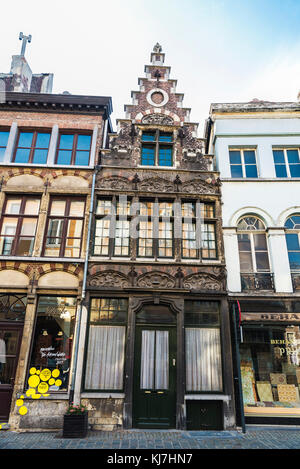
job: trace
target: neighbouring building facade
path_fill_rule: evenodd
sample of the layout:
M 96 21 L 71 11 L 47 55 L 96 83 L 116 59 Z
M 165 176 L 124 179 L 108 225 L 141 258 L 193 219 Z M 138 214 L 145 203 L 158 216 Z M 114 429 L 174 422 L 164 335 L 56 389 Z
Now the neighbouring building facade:
M 222 429 L 235 427 L 235 417 L 230 329 L 222 235 L 221 188 L 218 172 L 213 169 L 213 156 L 205 152 L 205 139 L 197 137 L 197 124 L 189 122 L 189 110 L 182 106 L 183 95 L 176 92 L 176 80 L 170 78 L 170 67 L 165 65 L 165 55 L 158 43 L 151 54 L 150 65 L 145 66 L 145 77 L 139 79 L 140 90 L 132 92 L 132 105 L 125 105 L 126 117 L 117 121 L 117 132 L 109 134 L 109 149 L 102 149 L 96 177 L 89 261 L 85 300 L 85 307 L 82 311 L 78 362 L 74 395 L 77 402 L 82 402 L 89 407 L 89 421 L 93 429 L 135 428 Z
M 9 422 L 10 428 L 23 430 L 60 428 L 74 385 L 74 374 L 76 333 L 84 296 L 85 275 L 92 189 L 99 149 L 105 147 L 107 132 L 111 132 L 110 117 L 112 109 L 110 97 L 82 96 L 64 94 L 52 94 L 52 74 L 33 75 L 22 51 L 21 56 L 13 56 L 11 74 L 0 74 L 2 86 L 2 98 L 0 104 L 0 179 L 1 183 L 0 204 L 1 219 L 0 223 L 0 422 Z
M 300 415 L 299 387 L 300 383 L 300 233 L 300 102 L 272 102 L 255 100 L 247 103 L 215 103 L 211 105 L 210 116 L 206 123 L 207 151 L 214 154 L 222 183 L 223 219 L 223 231 L 230 307 L 233 320 L 233 332 L 237 332 L 235 383 L 241 383 L 236 388 L 238 422 L 255 423 L 298 424 Z

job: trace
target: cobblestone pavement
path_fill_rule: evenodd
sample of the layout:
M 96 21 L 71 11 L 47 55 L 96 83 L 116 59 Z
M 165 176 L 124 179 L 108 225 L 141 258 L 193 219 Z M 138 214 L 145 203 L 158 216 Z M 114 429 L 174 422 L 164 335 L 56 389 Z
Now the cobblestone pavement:
M 32 432 L 22 433 L 10 431 L 0 431 L 0 449 L 4 450 L 15 449 L 95 449 L 129 450 L 148 449 L 154 450 L 193 449 L 275 449 L 300 449 L 300 427 L 256 427 L 246 427 L 246 434 L 239 431 L 225 431 L 221 432 L 203 431 L 166 431 L 122 430 L 113 432 L 99 431 L 90 431 L 85 439 L 64 439 L 59 432 L 31 433 Z

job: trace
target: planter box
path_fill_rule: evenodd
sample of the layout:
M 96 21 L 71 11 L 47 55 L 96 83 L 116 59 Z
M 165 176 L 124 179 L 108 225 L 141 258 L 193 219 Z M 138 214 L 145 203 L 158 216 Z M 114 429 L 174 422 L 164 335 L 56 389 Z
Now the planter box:
M 64 414 L 63 431 L 63 438 L 83 438 L 87 436 L 88 426 L 88 412 L 84 412 L 83 414 L 75 415 Z

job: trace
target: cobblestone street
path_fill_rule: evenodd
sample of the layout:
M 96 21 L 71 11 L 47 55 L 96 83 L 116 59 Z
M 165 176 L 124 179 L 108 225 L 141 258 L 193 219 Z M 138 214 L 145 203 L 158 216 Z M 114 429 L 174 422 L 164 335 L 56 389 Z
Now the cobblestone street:
M 89 432 L 87 437 L 82 439 L 64 439 L 59 432 L 45 433 L 19 433 L 11 431 L 1 431 L 0 436 L 0 450 L 19 449 L 23 450 L 32 449 L 78 449 L 82 450 L 93 449 L 130 450 L 149 449 L 154 450 L 221 449 L 261 449 L 265 450 L 292 449 L 300 449 L 300 427 L 256 427 L 247 427 L 245 435 L 240 431 L 211 432 L 197 431 L 162 431 L 124 430 L 112 432 L 103 432 L 97 431 Z

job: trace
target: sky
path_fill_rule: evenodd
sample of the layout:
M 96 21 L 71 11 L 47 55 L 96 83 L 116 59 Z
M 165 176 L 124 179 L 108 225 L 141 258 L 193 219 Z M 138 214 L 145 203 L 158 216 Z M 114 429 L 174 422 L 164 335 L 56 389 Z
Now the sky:
M 171 78 L 178 79 L 177 92 L 184 93 L 184 106 L 191 108 L 191 121 L 199 123 L 199 137 L 203 135 L 204 123 L 208 116 L 211 103 L 248 102 L 255 98 L 270 101 L 296 101 L 300 86 L 300 0 L 104 0 L 53 0 L 46 2 L 35 0 L 15 0 L 1 5 L 0 52 L 0 73 L 10 72 L 11 56 L 21 52 L 20 32 L 32 35 L 32 42 L 28 44 L 25 55 L 33 73 L 54 73 L 53 93 L 68 91 L 73 94 L 104 96 L 111 96 L 113 105 L 112 124 L 116 131 L 116 119 L 125 117 L 124 104 L 131 104 L 131 90 L 138 90 L 138 78 L 144 76 L 144 66 L 150 63 L 150 53 L 158 41 L 166 55 L 165 64 L 171 67 Z

